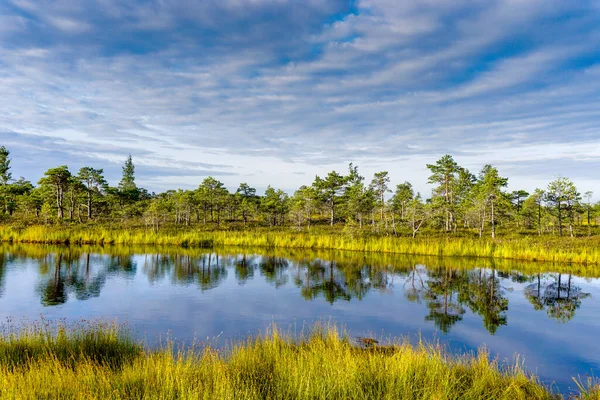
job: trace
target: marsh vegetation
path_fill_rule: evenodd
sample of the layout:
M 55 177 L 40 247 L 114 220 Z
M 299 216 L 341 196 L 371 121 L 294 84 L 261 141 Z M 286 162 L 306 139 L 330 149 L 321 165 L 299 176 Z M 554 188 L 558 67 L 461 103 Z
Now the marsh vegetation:
M 384 398 L 441 399 L 463 398 L 468 399 L 556 399 L 563 398 L 524 371 L 521 364 L 503 365 L 490 358 L 484 349 L 473 355 L 451 356 L 440 346 L 421 343 L 415 345 L 396 339 L 382 347 L 374 341 L 357 341 L 332 326 L 317 326 L 300 336 L 283 335 L 276 327 L 271 327 L 266 334 L 230 343 L 226 349 L 216 349 L 200 344 L 187 348 L 179 347 L 174 342 L 166 342 L 163 347 L 151 350 L 134 341 L 116 325 L 90 323 L 72 327 L 63 325 L 22 327 L 18 333 L 5 331 L 0 338 L 0 396 L 8 398 L 36 399 L 41 398 L 118 398 L 122 399 L 169 398 L 271 399 L 280 398 L 309 399 L 343 398 L 362 399 Z M 598 398 L 598 388 L 584 380 L 572 398 Z
M 596 303 L 599 272 L 589 265 L 569 265 L 488 258 L 464 258 L 411 256 L 377 252 L 353 252 L 272 247 L 206 249 L 197 247 L 107 246 L 0 244 L 0 320 L 12 320 L 14 325 L 37 320 L 41 315 L 52 320 L 102 319 L 127 321 L 131 324 L 133 341 L 143 341 L 147 349 L 160 349 L 166 335 L 186 347 L 200 340 L 220 353 L 233 341 L 238 342 L 274 323 L 293 335 L 303 332 L 316 321 L 338 321 L 355 346 L 357 337 L 375 338 L 383 348 L 399 337 L 416 347 L 421 342 L 438 343 L 447 354 L 459 357 L 485 346 L 492 359 L 499 358 L 501 367 L 516 365 L 515 354 L 520 354 L 526 362 L 522 369 L 535 372 L 543 386 L 564 394 L 576 390 L 572 377 L 594 375 L 600 364 L 600 349 L 595 339 L 598 317 Z M 44 352 L 37 348 L 25 352 L 35 358 Z M 62 358 L 74 358 L 67 351 Z

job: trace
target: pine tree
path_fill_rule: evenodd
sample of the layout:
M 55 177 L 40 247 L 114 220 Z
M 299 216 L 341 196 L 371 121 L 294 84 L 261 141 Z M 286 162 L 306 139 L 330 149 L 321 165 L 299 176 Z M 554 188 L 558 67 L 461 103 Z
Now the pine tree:
M 6 185 L 10 182 L 12 178 L 12 174 L 10 172 L 10 165 L 11 159 L 9 158 L 10 152 L 6 147 L 2 146 L 0 148 L 0 185 Z
M 129 155 L 122 168 L 123 173 L 122 178 L 119 184 L 119 190 L 124 191 L 122 192 L 136 190 L 137 188 L 135 181 L 135 167 L 132 161 L 131 155 Z
M 118 185 L 119 195 L 127 202 L 133 202 L 137 201 L 140 197 L 140 191 L 137 186 L 135 182 L 135 167 L 132 161 L 131 155 L 129 155 L 122 168 L 123 173 L 122 178 Z

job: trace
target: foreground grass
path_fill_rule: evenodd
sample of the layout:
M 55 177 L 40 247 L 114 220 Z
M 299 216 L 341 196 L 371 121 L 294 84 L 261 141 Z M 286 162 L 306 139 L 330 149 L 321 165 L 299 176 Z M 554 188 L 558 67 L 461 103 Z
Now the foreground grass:
M 600 265 L 600 237 L 563 238 L 530 236 L 502 238 L 494 240 L 465 237 L 426 237 L 415 239 L 404 237 L 355 234 L 346 234 L 333 230 L 325 230 L 314 233 L 296 232 L 289 230 L 271 231 L 264 229 L 256 229 L 241 231 L 203 231 L 186 229 L 168 230 L 157 233 L 141 228 L 115 229 L 87 226 L 57 227 L 35 226 L 20 228 L 5 226 L 0 228 L 0 241 L 18 243 L 47 243 L 145 245 L 173 245 L 187 247 L 202 247 L 233 246 L 325 250 L 323 249 L 434 256 L 479 257 L 520 260 Z
M 519 364 L 505 369 L 482 352 L 475 356 L 449 357 L 441 347 L 422 344 L 413 346 L 403 341 L 384 347 L 371 346 L 367 348 L 359 346 L 333 328 L 314 328 L 309 334 L 293 340 L 272 328 L 268 334 L 232 344 L 229 349 L 221 351 L 207 347 L 175 351 L 171 344 L 159 350 L 148 350 L 135 343 L 115 325 L 92 324 L 71 329 L 60 326 L 56 329 L 36 328 L 6 333 L 0 339 L 0 397 L 24 399 L 54 398 L 183 399 L 376 399 L 558 399 L 562 397 L 540 384 L 536 378 L 525 373 Z M 596 387 L 585 387 L 571 398 L 600 398 Z

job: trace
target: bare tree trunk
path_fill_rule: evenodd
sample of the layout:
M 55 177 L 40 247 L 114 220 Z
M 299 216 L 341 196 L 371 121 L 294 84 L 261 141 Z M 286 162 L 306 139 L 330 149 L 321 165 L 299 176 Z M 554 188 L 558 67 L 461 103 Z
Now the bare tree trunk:
M 63 189 L 58 186 L 56 187 L 57 193 L 57 197 L 58 219 L 63 219 L 64 215 L 63 206 L 63 194 L 62 190 Z
M 492 239 L 495 239 L 495 220 L 494 205 L 494 201 L 492 201 L 491 204 L 491 217 L 492 235 Z
M 569 220 L 570 237 L 573 238 L 574 236 L 573 224 L 573 220 L 572 215 Z
M 334 224 L 334 206 L 333 203 L 331 207 L 330 220 L 330 225 L 333 226 Z
M 540 237 L 542 232 L 541 219 L 541 199 L 539 204 L 538 202 L 538 234 Z
M 558 205 L 558 218 L 559 232 L 559 236 L 562 237 L 562 223 L 561 204 L 559 200 Z
M 92 194 L 90 190 L 88 190 L 88 195 L 87 208 L 88 206 L 87 217 L 88 219 L 92 219 Z
M 479 238 L 481 239 L 483 235 L 484 226 L 485 220 L 484 216 L 480 216 L 480 220 L 481 222 L 479 228 Z

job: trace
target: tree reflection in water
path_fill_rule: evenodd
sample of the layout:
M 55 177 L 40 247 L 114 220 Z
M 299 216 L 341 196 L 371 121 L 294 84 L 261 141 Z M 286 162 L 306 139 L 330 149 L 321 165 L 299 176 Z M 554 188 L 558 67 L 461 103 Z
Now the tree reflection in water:
M 407 301 L 425 305 L 427 312 L 425 320 L 433 323 L 440 331 L 447 333 L 470 312 L 480 317 L 485 328 L 492 334 L 507 323 L 509 304 L 508 294 L 514 285 L 524 286 L 524 294 L 535 310 L 545 310 L 549 317 L 564 322 L 570 321 L 589 294 L 576 284 L 571 274 L 551 273 L 530 275 L 509 269 L 497 270 L 494 262 L 487 268 L 451 267 L 453 259 L 437 259 L 441 266 L 430 267 L 414 262 L 378 263 L 365 256 L 348 259 L 336 259 L 336 254 L 320 258 L 305 254 L 288 257 L 247 253 L 229 255 L 201 250 L 191 253 L 155 253 L 141 252 L 144 261 L 141 270 L 150 283 L 156 283 L 167 280 L 172 284 L 196 287 L 203 292 L 217 287 L 226 280 L 230 268 L 238 285 L 244 285 L 253 280 L 260 279 L 276 288 L 281 288 L 291 283 L 297 287 L 301 296 L 308 301 L 322 299 L 331 304 L 340 301 L 363 300 L 370 293 L 395 293 L 394 280 L 399 279 L 402 283 L 399 289 Z M 67 302 L 70 297 L 82 301 L 99 296 L 109 276 L 132 280 L 139 271 L 132 250 L 115 253 L 99 254 L 73 247 L 57 247 L 49 251 L 39 247 L 34 251 L 0 252 L 0 297 L 5 284 L 7 264 L 19 260 L 36 260 L 39 278 L 35 289 L 43 306 L 55 306 Z
M 462 320 L 463 316 L 466 311 L 459 299 L 460 290 L 464 282 L 464 275 L 456 271 L 449 268 L 436 268 L 429 271 L 427 282 L 427 289 L 425 293 L 425 299 L 430 312 L 425 318 L 426 321 L 433 321 L 438 328 L 444 333 L 448 333 L 453 325 Z
M 6 268 L 10 258 L 10 254 L 0 251 L 0 297 L 1 299 L 4 293 L 4 281 L 6 270 Z
M 287 271 L 289 264 L 288 260 L 284 258 L 280 257 L 270 256 L 262 257 L 259 264 L 259 268 L 262 275 L 268 283 L 273 284 L 277 288 L 283 286 L 288 283 L 289 278 Z
M 572 284 L 572 275 L 568 274 L 566 281 L 562 273 L 556 274 L 536 274 L 535 282 L 525 287 L 525 295 L 536 310 L 546 310 L 548 316 L 562 322 L 568 322 L 574 317 L 576 310 L 580 308 L 583 299 L 590 297 L 591 293 L 584 293 L 580 287 Z M 550 276 L 551 280 L 546 279 Z
M 507 324 L 508 299 L 504 296 L 505 288 L 501 285 L 500 280 L 496 275 L 496 270 L 479 269 L 475 270 L 466 271 L 467 277 L 466 290 L 461 291 L 460 300 L 471 309 L 472 312 L 479 315 L 483 318 L 484 327 L 492 334 L 496 333 L 498 327 Z
M 46 256 L 40 264 L 40 282 L 38 283 L 37 290 L 40 294 L 42 304 L 46 306 L 60 305 L 66 302 L 70 292 L 74 294 L 77 300 L 86 300 L 91 298 L 100 296 L 101 291 L 106 282 L 107 271 L 111 268 L 105 266 L 92 270 L 92 262 L 97 263 L 96 257 L 92 260 L 93 256 L 88 253 L 81 255 L 69 252 L 60 252 L 57 254 L 51 254 Z
M 254 262 L 254 257 L 248 255 L 244 253 L 243 255 L 234 261 L 235 275 L 237 281 L 239 285 L 243 285 L 254 278 L 255 265 Z
M 322 295 L 326 301 L 332 304 L 336 301 L 340 300 L 349 301 L 351 296 L 348 290 L 343 272 L 334 267 L 334 261 L 326 261 L 318 259 L 307 263 L 305 269 L 304 273 L 300 279 L 296 280 L 296 285 L 300 287 L 302 296 L 308 300 L 316 299 Z

